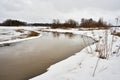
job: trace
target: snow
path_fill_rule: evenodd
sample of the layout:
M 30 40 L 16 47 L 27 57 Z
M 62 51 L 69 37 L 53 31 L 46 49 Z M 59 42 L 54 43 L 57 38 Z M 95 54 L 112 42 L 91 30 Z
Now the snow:
M 31 39 L 39 38 L 41 35 L 31 37 L 27 37 L 27 35 L 31 32 L 29 31 L 34 31 L 39 33 L 41 33 L 36 30 L 40 28 L 43 29 L 46 27 L 0 27 L 0 45 L 3 44 L 7 44 L 17 42 L 23 41 Z M 24 32 L 15 31 L 17 30 L 21 30 Z
M 112 28 L 108 30 L 91 30 L 81 29 L 83 30 L 75 29 L 48 29 L 44 27 L 43 28 L 39 27 L 0 27 L 0 40 L 2 40 L 2 42 L 0 42 L 0 44 L 17 42 L 32 39 L 37 38 L 41 36 L 41 35 L 34 37 L 20 39 L 18 38 L 12 40 L 13 37 L 17 37 L 21 35 L 22 34 L 26 34 L 30 31 L 38 31 L 36 32 L 44 31 L 59 32 L 63 33 L 64 32 L 71 32 L 71 33 L 84 35 L 90 37 L 91 37 L 97 41 L 99 42 L 89 46 L 88 46 L 81 51 L 70 57 L 64 60 L 52 65 L 48 68 L 48 71 L 42 74 L 30 79 L 31 80 L 120 80 L 120 37 L 111 35 L 112 31 L 113 33 L 115 29 L 117 31 L 115 32 L 120 32 L 120 28 Z M 99 52 L 96 52 L 96 49 L 100 50 L 106 54 L 110 55 L 105 59 L 99 58 Z M 16 32 L 15 30 L 17 29 L 24 29 L 25 31 L 24 33 Z
M 70 57 L 64 60 L 52 65 L 48 68 L 48 71 L 41 75 L 38 75 L 38 76 L 31 79 L 29 80 L 120 80 L 120 37 L 115 36 L 111 35 L 112 29 L 114 28 L 107 30 L 93 30 L 81 31 L 74 29 L 70 30 L 56 29 L 42 29 L 43 31 L 47 31 L 64 32 L 71 32 L 75 34 L 80 34 L 88 36 L 94 38 L 94 39 L 99 41 L 99 42 L 85 48 L 81 51 Z M 99 56 L 98 52 L 94 51 L 96 50 L 96 47 L 99 47 L 97 48 L 106 52 L 107 49 L 107 54 L 109 54 L 109 58 L 108 56 L 107 59 L 106 59 L 99 58 Z M 116 28 L 117 32 L 120 32 L 120 28 Z M 98 65 L 97 63 L 98 61 Z M 96 71 L 95 69 L 96 67 Z
M 8 44 L 12 43 L 19 42 L 32 39 L 38 38 L 42 35 L 40 35 L 36 37 L 33 37 L 21 39 L 10 40 L 2 42 L 0 42 L 0 46 L 2 44 Z

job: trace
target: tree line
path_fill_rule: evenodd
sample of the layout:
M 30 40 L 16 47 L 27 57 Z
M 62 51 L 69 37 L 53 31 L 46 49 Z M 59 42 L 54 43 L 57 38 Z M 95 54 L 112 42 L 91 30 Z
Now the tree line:
M 17 20 L 8 19 L 6 20 L 1 23 L 0 22 L 0 26 L 51 26 L 51 24 L 49 23 L 29 23 Z
M 60 22 L 59 19 L 53 20 L 53 22 L 51 26 L 51 28 L 108 28 L 112 26 L 111 24 L 106 24 L 108 23 L 102 20 L 104 19 L 101 18 L 97 21 L 93 20 L 92 18 L 88 19 L 82 18 L 80 24 L 76 21 L 72 19 L 70 19 L 66 21 L 63 23 Z
M 26 26 L 28 24 L 25 22 L 17 20 L 8 19 L 4 21 L 0 24 L 0 26 Z
M 67 20 L 63 23 L 61 23 L 59 19 L 54 19 L 52 23 L 29 23 L 17 20 L 8 19 L 4 21 L 1 23 L 0 22 L 0 26 L 50 26 L 52 28 L 107 28 L 113 25 L 106 23 L 108 22 L 103 21 L 103 19 L 101 18 L 97 21 L 93 20 L 92 18 L 88 19 L 83 18 L 82 17 L 81 22 L 78 22 L 72 19 L 69 19 Z

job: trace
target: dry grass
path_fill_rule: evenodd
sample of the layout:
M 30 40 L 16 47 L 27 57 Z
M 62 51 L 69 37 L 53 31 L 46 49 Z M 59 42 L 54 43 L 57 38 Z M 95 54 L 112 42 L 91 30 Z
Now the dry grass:
M 117 32 L 112 35 L 114 35 L 120 37 L 120 32 Z
M 37 36 L 40 34 L 34 31 L 30 31 L 27 33 L 20 34 L 20 36 L 18 38 L 22 39 L 25 38 Z
M 113 28 L 115 29 L 111 29 L 111 35 L 114 35 L 120 37 L 120 32 L 117 32 L 117 28 Z
M 18 32 L 23 33 L 24 33 L 25 30 L 23 29 L 18 29 L 14 31 Z
M 30 33 L 26 36 L 29 37 L 38 36 L 40 34 L 34 31 L 30 31 Z
M 120 56 L 119 50 L 120 52 L 120 46 L 116 46 L 115 51 L 114 49 L 113 51 L 114 47 L 112 47 L 116 45 L 114 45 L 116 39 L 115 36 L 119 36 L 120 38 L 120 32 L 115 32 L 117 31 L 113 29 L 113 31 L 112 29 L 109 33 L 109 30 L 106 30 L 104 31 L 102 36 L 99 36 L 99 38 L 97 42 L 95 44 L 95 48 L 96 46 L 95 51 L 95 53 L 96 51 L 98 55 L 98 59 L 94 68 L 94 70 L 92 75 L 94 78 L 97 67 L 99 64 L 98 64 L 101 59 L 106 59 L 107 61 L 110 57 L 111 55 L 112 57 L 114 53 L 116 56 Z M 86 49 L 88 53 L 90 53 L 94 52 L 93 47 L 92 49 L 89 45 L 89 50 Z M 93 37 L 95 37 L 95 34 L 93 30 L 92 33 Z M 85 46 L 87 42 L 86 42 L 84 38 L 83 39 Z M 109 35 L 112 34 L 111 36 Z
M 111 27 L 99 27 L 95 28 L 80 28 L 77 30 L 82 31 L 87 31 L 100 30 L 107 30 Z
M 99 53 L 99 58 L 104 59 L 108 59 L 110 54 L 111 54 L 111 50 L 113 45 L 113 41 L 112 43 L 113 39 L 109 44 L 108 41 L 108 31 L 106 30 L 105 29 L 104 36 L 100 37 L 99 38 L 100 43 L 99 41 L 96 45 L 96 50 L 95 51 Z M 110 46 L 110 44 L 111 44 L 111 45 Z

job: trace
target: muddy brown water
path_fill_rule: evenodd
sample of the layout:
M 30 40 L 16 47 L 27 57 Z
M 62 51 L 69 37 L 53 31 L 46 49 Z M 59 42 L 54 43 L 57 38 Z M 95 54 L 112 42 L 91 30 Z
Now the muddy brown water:
M 42 32 L 43 36 L 39 38 L 31 40 L 25 41 L 18 43 L 14 44 L 16 45 L 0 47 L 0 80 L 27 80 L 31 78 L 41 74 L 47 71 L 47 67 L 48 69 L 50 65 L 51 65 L 67 58 L 73 55 L 74 55 L 74 53 L 78 52 L 84 48 L 85 47 L 93 43 L 94 41 L 93 39 L 88 37 L 79 35 L 75 35 L 71 33 L 70 34 L 68 33 L 60 34 L 62 33 L 50 33 Z M 83 42 L 85 41 L 86 43 Z

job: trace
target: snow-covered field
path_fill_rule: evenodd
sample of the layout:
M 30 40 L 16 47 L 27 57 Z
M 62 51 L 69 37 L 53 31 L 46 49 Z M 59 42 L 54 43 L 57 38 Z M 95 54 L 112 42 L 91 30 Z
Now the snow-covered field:
M 2 26 L 4 27 L 0 27 L 0 44 L 10 43 L 23 41 L 26 40 L 37 38 L 41 36 L 40 33 L 41 32 L 39 32 L 35 29 L 39 29 L 35 27 L 6 27 Z M 38 33 L 38 36 L 28 36 L 30 35 L 33 30 L 35 33 Z M 42 30 L 42 27 L 41 28 Z
M 108 30 L 92 30 L 80 31 L 77 29 L 68 30 L 58 29 L 42 29 L 43 31 L 47 31 L 64 32 L 71 32 L 75 34 L 80 34 L 88 36 L 93 38 L 98 41 L 98 42 L 92 45 L 85 48 L 81 51 L 75 54 L 75 55 L 68 58 L 53 65 L 48 68 L 48 71 L 43 74 L 38 76 L 31 79 L 29 80 L 120 80 L 120 37 L 111 35 L 111 33 L 117 31 L 115 32 L 120 32 L 120 28 L 112 28 Z M 102 52 L 102 56 L 101 54 Z
M 70 57 L 51 66 L 48 69 L 48 71 L 41 75 L 38 75 L 38 76 L 31 79 L 29 80 L 120 80 L 120 37 L 112 35 L 110 35 L 114 32 L 120 32 L 120 28 L 112 28 L 108 30 L 87 30 L 71 29 L 67 30 L 61 29 L 51 29 L 36 27 L 13 27 L 9 28 L 5 27 L 0 27 L 0 40 L 5 42 L 6 40 L 10 42 L 14 41 L 12 39 L 12 38 L 18 36 L 19 36 L 22 34 L 28 33 L 29 31 L 30 30 L 38 32 L 43 31 L 63 32 L 71 32 L 75 34 L 79 34 L 91 37 L 97 41 L 98 42 L 94 44 L 85 48 L 81 51 Z M 16 32 L 15 30 L 17 29 L 24 29 L 25 31 L 24 33 Z M 23 40 L 17 37 L 18 38 L 14 40 Z M 25 39 L 26 41 L 26 37 L 22 39 L 24 40 Z M 1 41 L 0 43 L 2 43 Z

